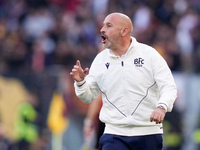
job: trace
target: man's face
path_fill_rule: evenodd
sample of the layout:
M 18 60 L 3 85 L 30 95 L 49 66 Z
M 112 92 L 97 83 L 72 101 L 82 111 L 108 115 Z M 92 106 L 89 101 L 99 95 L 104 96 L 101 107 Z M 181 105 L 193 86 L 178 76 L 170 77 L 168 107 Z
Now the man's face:
M 106 49 L 107 48 L 114 50 L 116 45 L 116 43 L 117 45 L 120 39 L 120 32 L 122 28 L 121 29 L 120 23 L 117 19 L 117 18 L 111 15 L 110 15 L 106 17 L 103 23 L 103 26 L 101 30 L 100 29 L 102 40 L 103 45 Z

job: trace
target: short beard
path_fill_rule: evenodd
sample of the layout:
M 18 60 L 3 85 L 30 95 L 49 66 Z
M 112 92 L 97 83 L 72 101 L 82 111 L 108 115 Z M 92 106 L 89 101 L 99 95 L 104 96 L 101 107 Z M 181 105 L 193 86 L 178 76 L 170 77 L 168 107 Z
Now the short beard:
M 116 45 L 116 41 L 118 40 L 110 39 L 107 45 L 103 44 L 103 47 L 108 49 L 116 51 L 115 50 L 117 49 Z
M 110 44 L 106 45 L 107 44 L 103 44 L 104 49 L 105 48 L 110 49 Z

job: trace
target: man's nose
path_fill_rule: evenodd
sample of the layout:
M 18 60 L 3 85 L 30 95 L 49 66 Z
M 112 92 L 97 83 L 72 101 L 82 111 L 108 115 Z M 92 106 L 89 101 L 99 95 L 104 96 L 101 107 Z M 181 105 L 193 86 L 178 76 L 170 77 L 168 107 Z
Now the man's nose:
M 103 26 L 100 30 L 100 33 L 105 33 L 105 30 Z

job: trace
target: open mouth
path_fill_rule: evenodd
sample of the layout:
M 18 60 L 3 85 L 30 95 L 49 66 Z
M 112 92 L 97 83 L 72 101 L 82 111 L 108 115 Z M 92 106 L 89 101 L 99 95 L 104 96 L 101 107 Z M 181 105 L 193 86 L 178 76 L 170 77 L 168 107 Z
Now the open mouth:
M 105 43 L 107 39 L 107 36 L 103 34 L 101 34 L 102 42 L 103 43 Z

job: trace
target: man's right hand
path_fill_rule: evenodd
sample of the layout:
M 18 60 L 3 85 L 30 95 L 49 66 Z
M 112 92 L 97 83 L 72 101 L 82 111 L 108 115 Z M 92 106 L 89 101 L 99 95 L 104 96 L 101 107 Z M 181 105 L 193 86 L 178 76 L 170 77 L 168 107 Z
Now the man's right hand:
M 90 69 L 86 68 L 83 70 L 82 68 L 79 60 L 78 59 L 75 66 L 74 64 L 74 68 L 73 68 L 71 73 L 70 71 L 70 74 L 73 78 L 75 80 L 78 82 L 83 81 L 85 77 L 89 72 L 89 70 Z

